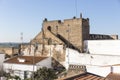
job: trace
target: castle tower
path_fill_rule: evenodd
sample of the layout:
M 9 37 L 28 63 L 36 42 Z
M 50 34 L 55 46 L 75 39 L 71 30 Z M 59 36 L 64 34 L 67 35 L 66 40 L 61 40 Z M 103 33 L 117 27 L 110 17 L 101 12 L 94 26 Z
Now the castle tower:
M 42 25 L 44 32 L 44 44 L 49 44 L 51 41 L 51 44 L 61 44 L 66 45 L 66 46 L 77 50 L 81 52 L 83 52 L 83 41 L 89 39 L 89 21 L 88 17 L 87 19 L 82 18 L 82 14 L 80 14 L 80 18 L 75 18 L 75 17 L 72 19 L 65 19 L 63 22 L 59 20 L 48 21 L 46 18 L 43 22 L 43 27 Z M 39 39 L 43 37 L 39 35 L 43 35 L 40 33 L 35 37 L 36 41 L 38 41 L 42 44 L 43 41 L 42 40 L 41 42 L 39 41 L 43 39 Z

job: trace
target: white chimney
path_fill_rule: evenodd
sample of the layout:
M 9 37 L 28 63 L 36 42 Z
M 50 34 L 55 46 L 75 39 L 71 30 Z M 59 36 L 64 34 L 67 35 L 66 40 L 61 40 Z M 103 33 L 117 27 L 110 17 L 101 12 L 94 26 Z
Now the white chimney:
M 25 59 L 22 58 L 18 58 L 18 61 L 21 62 L 25 62 Z

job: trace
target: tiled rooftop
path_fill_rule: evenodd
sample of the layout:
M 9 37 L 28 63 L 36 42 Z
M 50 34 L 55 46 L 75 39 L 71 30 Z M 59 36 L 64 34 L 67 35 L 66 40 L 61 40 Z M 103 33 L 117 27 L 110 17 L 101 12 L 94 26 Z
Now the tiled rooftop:
M 90 73 L 87 72 L 79 75 L 77 75 L 69 78 L 63 79 L 66 80 L 111 80 L 106 78 Z
M 113 80 L 120 80 L 120 74 L 116 73 L 110 73 L 107 77 L 108 79 Z
M 6 63 L 19 64 L 29 64 L 30 65 L 34 63 L 35 64 L 47 58 L 48 57 L 39 57 L 27 56 L 21 56 L 17 57 L 14 57 L 3 62 Z M 24 62 L 19 62 L 18 58 L 19 59 L 24 59 L 26 61 Z M 34 62 L 33 63 L 33 61 L 34 61 Z

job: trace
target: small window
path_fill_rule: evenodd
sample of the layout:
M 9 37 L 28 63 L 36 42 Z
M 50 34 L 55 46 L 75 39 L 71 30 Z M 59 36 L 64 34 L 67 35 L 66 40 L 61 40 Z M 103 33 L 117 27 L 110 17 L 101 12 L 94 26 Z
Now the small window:
M 47 28 L 50 32 L 51 30 L 51 26 L 48 26 L 48 28 Z
M 52 43 L 52 39 L 50 37 L 48 40 L 48 45 L 51 45 Z

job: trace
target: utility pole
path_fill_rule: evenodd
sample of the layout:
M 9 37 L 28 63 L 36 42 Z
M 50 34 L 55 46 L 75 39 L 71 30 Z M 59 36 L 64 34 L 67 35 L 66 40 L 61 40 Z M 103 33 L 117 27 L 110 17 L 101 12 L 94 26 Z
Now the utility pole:
M 21 35 L 20 38 L 21 41 L 19 54 L 21 55 L 22 51 L 23 41 L 23 32 L 21 32 L 20 35 Z
M 35 63 L 35 54 L 38 46 L 36 42 L 34 45 L 35 49 L 34 47 L 33 59 L 33 79 L 31 80 L 34 80 L 34 75 Z
M 68 31 L 67 29 L 68 35 L 68 44 L 67 42 L 68 48 L 68 66 L 69 64 L 69 49 L 70 45 L 69 42 L 70 44 L 69 35 L 70 30 L 69 27 L 70 25 L 68 23 Z
M 22 45 L 23 41 L 23 32 L 21 32 L 21 38 L 20 36 L 21 42 Z
M 44 53 L 44 39 L 45 37 L 43 27 L 42 29 L 42 56 Z

